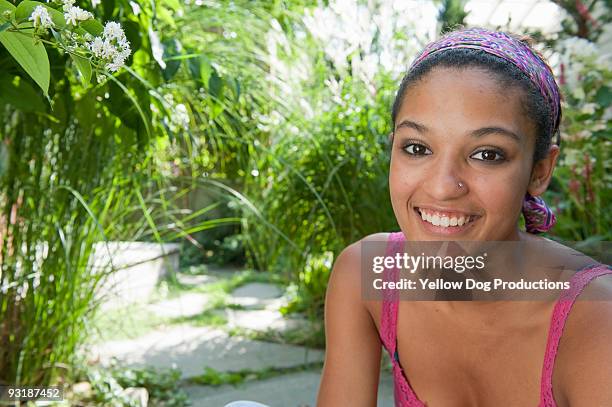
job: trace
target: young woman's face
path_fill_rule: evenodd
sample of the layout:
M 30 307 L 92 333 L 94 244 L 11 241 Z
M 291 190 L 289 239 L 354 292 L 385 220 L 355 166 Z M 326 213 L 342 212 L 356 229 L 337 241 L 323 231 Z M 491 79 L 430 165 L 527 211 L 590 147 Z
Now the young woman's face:
M 535 126 L 521 108 L 519 91 L 515 89 L 504 89 L 485 71 L 474 68 L 464 69 L 436 68 L 407 90 L 395 123 L 389 180 L 392 205 L 400 227 L 409 240 L 517 240 L 519 219 L 523 198 L 530 180 L 536 133 Z

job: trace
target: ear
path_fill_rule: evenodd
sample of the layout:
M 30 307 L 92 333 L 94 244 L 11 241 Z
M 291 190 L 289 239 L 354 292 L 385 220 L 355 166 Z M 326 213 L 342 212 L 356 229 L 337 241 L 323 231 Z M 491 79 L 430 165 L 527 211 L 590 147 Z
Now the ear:
M 538 196 L 544 193 L 550 183 L 560 150 L 558 145 L 552 145 L 549 149 L 547 156 L 535 163 L 533 167 L 529 184 L 527 190 L 531 196 Z

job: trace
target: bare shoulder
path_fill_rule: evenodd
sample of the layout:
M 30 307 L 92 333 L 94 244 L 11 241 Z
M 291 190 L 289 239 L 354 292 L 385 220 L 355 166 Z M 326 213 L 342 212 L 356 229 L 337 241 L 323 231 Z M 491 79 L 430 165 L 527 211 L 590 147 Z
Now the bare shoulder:
M 596 278 L 589 283 L 573 306 L 566 323 L 565 329 L 560 342 L 555 371 L 555 377 L 559 379 L 558 383 L 562 389 L 569 406 L 574 407 L 598 405 L 612 405 L 612 387 L 610 383 L 612 376 L 612 347 L 610 341 L 612 337 L 612 274 L 607 274 Z
M 567 272 L 572 273 L 589 265 L 597 263 L 593 258 L 573 248 L 559 242 L 546 238 L 528 233 L 521 232 L 521 239 L 525 242 L 533 243 L 532 250 L 535 251 L 539 262 L 549 263 L 546 259 L 550 260 L 550 264 L 559 264 L 563 265 Z
M 367 236 L 347 246 L 338 256 L 335 261 L 332 273 L 332 279 L 347 282 L 349 281 L 360 282 L 361 260 L 362 247 L 364 243 L 377 242 L 386 242 L 390 233 L 375 233 Z
M 389 237 L 389 233 L 375 233 L 367 236 L 353 243 L 345 248 L 338 256 L 335 261 L 328 287 L 328 300 L 331 306 L 334 306 L 333 300 L 336 298 L 335 291 L 343 291 L 343 301 L 352 301 L 354 305 L 358 302 L 360 306 L 365 308 L 375 321 L 379 319 L 375 316 L 380 313 L 380 301 L 364 300 L 361 294 L 362 292 L 361 288 L 363 273 L 367 271 L 362 269 L 362 252 L 364 244 L 386 242 Z M 381 251 L 380 255 L 384 255 L 384 245 L 380 244 L 369 246 Z

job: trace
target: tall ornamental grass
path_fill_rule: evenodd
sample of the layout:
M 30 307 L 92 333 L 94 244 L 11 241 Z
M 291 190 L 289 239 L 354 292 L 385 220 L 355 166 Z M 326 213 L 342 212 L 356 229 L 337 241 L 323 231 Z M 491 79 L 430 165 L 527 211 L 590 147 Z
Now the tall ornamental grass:
M 54 3 L 18 2 L 14 4 L 1 0 L 0 61 L 2 65 L 0 103 L 2 148 L 0 152 L 2 174 L 0 200 L 2 205 L 0 253 L 2 261 L 0 281 L 0 382 L 4 384 L 44 384 L 57 380 L 69 370 L 78 347 L 86 338 L 88 320 L 96 306 L 93 296 L 97 285 L 109 270 L 92 269 L 90 256 L 94 245 L 110 239 L 141 239 L 161 242 L 178 240 L 222 224 L 235 223 L 237 219 L 202 219 L 214 205 L 192 210 L 181 201 L 193 189 L 189 182 L 176 183 L 176 168 L 195 168 L 202 151 L 197 149 L 188 155 L 172 156 L 171 152 L 182 139 L 189 150 L 191 118 L 184 105 L 174 103 L 171 92 L 166 92 L 172 71 L 183 58 L 172 59 L 172 42 L 162 45 L 154 26 L 175 26 L 172 14 L 181 15 L 180 5 L 172 1 L 140 6 L 138 13 L 128 4 L 104 3 L 93 11 L 96 18 L 122 20 L 132 53 L 127 61 L 129 67 L 111 77 L 108 64 L 116 62 L 96 59 L 96 51 L 84 42 L 75 45 L 71 41 L 102 34 L 102 25 L 87 12 L 80 12 L 77 22 L 67 24 L 70 6 Z M 217 55 L 209 52 L 207 62 L 212 81 L 199 68 L 196 82 L 180 89 L 189 95 L 200 86 L 202 77 L 207 78 L 208 91 L 218 102 L 224 83 L 212 67 Z M 218 117 L 224 112 L 219 103 L 209 103 Z M 21 47 L 35 57 L 33 61 L 18 52 Z M 215 22 L 210 19 L 211 29 L 216 30 Z M 203 128 L 212 124 L 207 120 Z

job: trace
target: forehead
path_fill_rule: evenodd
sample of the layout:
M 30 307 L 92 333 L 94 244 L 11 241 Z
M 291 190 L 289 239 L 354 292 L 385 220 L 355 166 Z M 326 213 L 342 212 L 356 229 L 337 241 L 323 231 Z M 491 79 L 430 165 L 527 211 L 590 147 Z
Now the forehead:
M 406 119 L 414 120 L 442 134 L 458 134 L 489 126 L 500 126 L 527 137 L 535 137 L 535 126 L 526 114 L 522 105 L 522 92 L 519 88 L 503 86 L 491 73 L 479 68 L 435 68 L 412 85 L 406 91 L 396 119 L 396 125 Z

